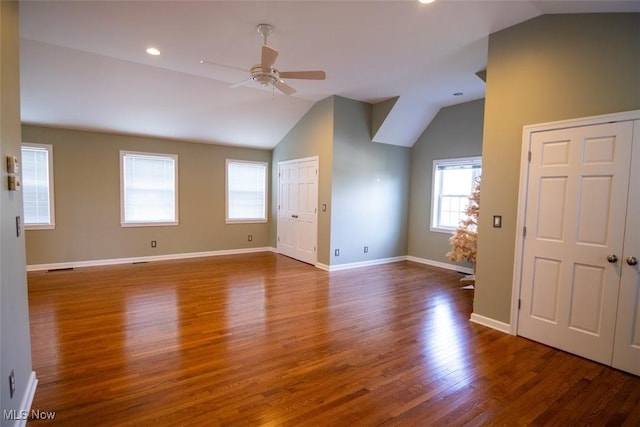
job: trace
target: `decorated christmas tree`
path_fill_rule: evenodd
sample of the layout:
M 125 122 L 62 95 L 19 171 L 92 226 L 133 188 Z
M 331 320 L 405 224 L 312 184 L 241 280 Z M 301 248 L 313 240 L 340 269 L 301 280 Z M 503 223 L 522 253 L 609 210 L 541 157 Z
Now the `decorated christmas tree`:
M 465 210 L 466 217 L 461 220 L 457 229 L 449 240 L 452 247 L 452 250 L 446 254 L 449 259 L 456 262 L 462 262 L 467 261 L 472 263 L 475 267 L 477 248 L 477 233 L 480 197 L 480 177 L 478 177 L 473 188 L 472 193 L 469 197 L 469 203 Z M 476 278 L 472 276 L 463 279 L 463 281 L 472 281 Z

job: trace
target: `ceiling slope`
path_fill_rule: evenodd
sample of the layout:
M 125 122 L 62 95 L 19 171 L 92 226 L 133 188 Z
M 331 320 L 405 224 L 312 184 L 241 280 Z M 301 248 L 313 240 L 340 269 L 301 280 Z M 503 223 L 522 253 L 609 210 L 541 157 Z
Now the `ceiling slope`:
M 474 75 L 485 67 L 489 34 L 544 13 L 638 11 L 640 2 L 620 1 L 463 1 L 441 0 L 425 5 L 412 0 L 381 1 L 128 1 L 20 1 L 21 61 L 21 98 L 22 120 L 26 123 L 142 135 L 217 144 L 248 146 L 269 149 L 275 146 L 316 101 L 336 95 L 374 104 L 397 97 L 397 101 L 375 133 L 375 141 L 411 147 L 441 107 L 484 97 L 484 83 Z M 280 52 L 275 66 L 283 70 L 326 70 L 326 81 L 292 80 L 286 81 L 297 90 L 291 97 L 247 81 L 249 70 L 259 59 L 262 40 L 255 27 L 262 22 L 275 26 L 268 43 Z M 159 48 L 162 55 L 153 57 L 144 52 L 149 45 Z M 201 64 L 202 59 L 221 65 Z

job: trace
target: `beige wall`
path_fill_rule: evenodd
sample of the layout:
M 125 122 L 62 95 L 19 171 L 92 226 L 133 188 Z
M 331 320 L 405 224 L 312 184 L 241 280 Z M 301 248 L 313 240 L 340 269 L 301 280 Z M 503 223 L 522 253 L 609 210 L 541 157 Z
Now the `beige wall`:
M 526 125 L 636 109 L 640 108 L 640 14 L 585 14 L 581 15 L 545 15 L 491 35 L 489 43 L 483 146 L 483 177 L 476 287 L 473 313 L 507 323 L 510 321 L 511 297 L 522 128 Z M 503 228 L 491 228 L 492 215 L 503 215 Z
M 415 257 L 455 265 L 444 255 L 452 249 L 449 240 L 452 234 L 430 231 L 433 170 L 433 162 L 440 159 L 480 156 L 482 152 L 482 144 L 484 99 L 481 99 L 448 107 L 441 109 L 421 136 L 411 150 L 411 179 L 408 254 Z M 460 266 L 471 267 L 467 262 Z
M 20 156 L 20 141 L 19 60 L 18 1 L 1 1 L 0 6 L 0 157 L 2 164 L 0 186 L 0 376 L 0 411 L 20 409 L 21 401 L 26 392 L 30 377 L 32 373 L 27 285 L 25 269 L 25 245 L 24 232 L 18 237 L 16 233 L 16 217 L 22 216 L 22 193 L 18 191 L 8 191 L 5 161 L 7 155 Z M 11 399 L 9 391 L 8 379 L 11 371 L 15 371 L 16 391 Z M 0 417 L 0 426 L 9 425 L 10 421 Z
M 268 223 L 254 224 L 225 224 L 225 159 L 233 159 L 270 162 L 271 151 L 210 145 L 149 138 L 23 125 L 23 142 L 53 144 L 56 226 L 54 230 L 32 230 L 27 232 L 27 264 L 32 265 L 216 251 L 270 246 Z M 179 225 L 154 227 L 120 227 L 120 171 L 119 150 L 174 154 L 178 154 Z M 157 248 L 151 248 L 150 240 L 157 240 Z M 250 234 L 254 237 L 252 243 L 246 238 Z

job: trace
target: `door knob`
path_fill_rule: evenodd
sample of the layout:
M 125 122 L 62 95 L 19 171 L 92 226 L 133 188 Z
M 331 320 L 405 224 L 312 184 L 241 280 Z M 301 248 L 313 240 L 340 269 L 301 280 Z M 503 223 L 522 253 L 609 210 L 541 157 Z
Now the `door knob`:
M 607 257 L 607 261 L 610 263 L 615 263 L 619 260 L 618 259 L 617 255 L 613 254 L 609 254 Z
M 633 256 L 630 256 L 626 258 L 627 265 L 634 266 L 638 264 L 638 260 L 637 258 Z

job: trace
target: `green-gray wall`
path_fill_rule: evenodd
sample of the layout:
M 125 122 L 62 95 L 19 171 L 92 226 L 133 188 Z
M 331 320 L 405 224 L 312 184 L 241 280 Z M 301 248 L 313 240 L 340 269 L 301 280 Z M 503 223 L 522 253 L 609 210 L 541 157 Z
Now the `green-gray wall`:
M 22 141 L 53 145 L 55 206 L 56 227 L 52 230 L 27 230 L 27 264 L 35 265 L 181 254 L 265 247 L 269 247 L 269 223 L 244 224 L 225 224 L 225 159 L 271 162 L 271 150 L 240 148 L 93 132 L 24 125 Z M 178 155 L 179 226 L 120 227 L 120 150 L 174 154 Z M 157 240 L 157 248 L 151 248 L 150 240 Z M 252 243 L 247 240 L 250 233 L 253 237 Z
M 526 125 L 631 110 L 640 108 L 640 14 L 584 14 L 580 15 L 545 15 L 491 35 L 489 42 L 483 145 L 483 177 L 474 309 L 475 314 L 506 323 L 510 322 L 511 299 L 516 231 L 515 227 L 517 207 L 522 128 Z M 493 228 L 491 222 L 492 215 L 503 215 L 503 228 Z
M 434 160 L 453 158 L 481 156 L 482 146 L 484 99 L 481 99 L 448 107 L 441 109 L 418 140 L 411 150 L 411 176 L 408 253 L 410 256 L 440 263 L 456 265 L 444 255 L 451 250 L 449 240 L 451 233 L 434 232 L 430 230 L 432 193 L 433 167 Z M 459 265 L 469 268 L 470 264 L 464 263 Z
M 340 97 L 334 97 L 334 149 L 332 171 L 331 250 L 331 265 L 368 261 L 403 256 L 407 255 L 407 249 L 410 148 L 372 142 L 371 131 L 372 105 Z M 340 249 L 340 256 L 335 256 L 335 249 Z M 364 246 L 368 246 L 368 253 L 364 253 Z
M 326 205 L 327 211 L 318 210 L 318 263 L 328 266 L 388 258 L 406 255 L 409 169 L 409 149 L 401 147 L 378 144 L 371 141 L 371 105 L 337 96 L 331 96 L 315 104 L 308 112 L 273 150 L 273 183 L 278 182 L 277 169 L 278 162 L 314 156 L 319 156 L 319 206 Z M 273 185 L 272 205 L 273 209 L 272 216 L 276 218 L 277 194 L 277 185 Z M 276 225 L 275 220 L 272 225 L 271 245 L 276 246 Z M 335 249 L 340 249 L 340 256 L 334 256 Z M 369 246 L 369 252 L 365 255 L 363 247 Z
M 7 173 L 4 164 L 7 155 L 20 156 L 21 129 L 20 124 L 18 1 L 1 1 L 0 6 L 0 157 L 2 161 L 2 177 L 0 191 L 0 380 L 0 410 L 18 410 L 27 389 L 32 371 L 28 306 L 24 232 L 18 237 L 16 231 L 16 217 L 22 216 L 22 193 L 18 191 L 7 191 Z M 16 391 L 11 399 L 9 392 L 8 379 L 12 369 L 15 373 Z M 0 426 L 10 425 L 13 421 L 1 417 Z
M 318 206 L 327 205 L 326 213 L 319 209 L 318 215 L 317 256 L 317 261 L 322 264 L 329 265 L 329 259 L 331 216 L 331 198 L 332 184 L 331 165 L 333 161 L 333 155 L 334 97 L 329 97 L 316 103 L 294 127 L 287 134 L 279 144 L 273 149 L 272 162 L 272 207 L 271 237 L 270 241 L 272 247 L 277 247 L 277 204 L 278 162 L 317 156 L 319 161 Z

